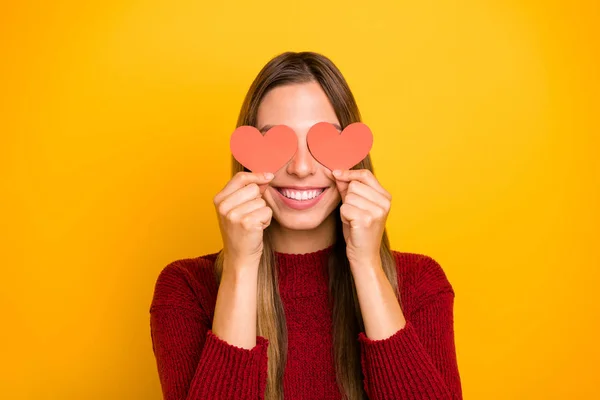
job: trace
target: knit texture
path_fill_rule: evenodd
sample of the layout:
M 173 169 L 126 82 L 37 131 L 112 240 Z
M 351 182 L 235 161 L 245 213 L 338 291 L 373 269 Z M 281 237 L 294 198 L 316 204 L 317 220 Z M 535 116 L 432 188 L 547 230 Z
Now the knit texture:
M 177 260 L 166 266 L 158 276 L 150 309 L 151 338 L 164 400 L 201 399 L 263 399 L 267 380 L 268 339 L 257 335 L 255 348 L 249 350 L 229 344 L 212 333 L 211 329 L 218 287 L 213 270 L 216 253 L 193 258 Z M 380 340 L 370 340 L 363 331 L 358 334 L 365 391 L 371 400 L 396 399 L 432 400 L 463 399 L 455 349 L 453 311 L 455 293 L 440 265 L 429 256 L 394 251 L 402 303 L 406 326 L 388 338 Z M 288 334 L 288 357 L 283 379 L 284 397 L 289 400 L 306 399 L 336 400 L 342 398 L 336 382 L 333 353 L 332 314 L 328 301 L 328 259 L 333 246 L 315 252 L 302 254 L 276 253 L 280 292 L 285 311 Z

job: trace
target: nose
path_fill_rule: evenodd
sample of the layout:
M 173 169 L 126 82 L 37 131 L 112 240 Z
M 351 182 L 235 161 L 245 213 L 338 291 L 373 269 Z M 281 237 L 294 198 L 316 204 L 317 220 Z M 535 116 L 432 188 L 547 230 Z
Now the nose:
M 317 167 L 317 161 L 313 157 L 308 148 L 306 140 L 299 140 L 299 141 L 296 153 L 287 165 L 286 172 L 291 175 L 295 175 L 299 178 L 303 178 L 315 174 Z

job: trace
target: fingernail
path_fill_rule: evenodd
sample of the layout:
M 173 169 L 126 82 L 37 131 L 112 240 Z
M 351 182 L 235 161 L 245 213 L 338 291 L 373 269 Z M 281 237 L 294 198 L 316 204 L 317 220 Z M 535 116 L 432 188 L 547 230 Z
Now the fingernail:
M 331 172 L 333 173 L 332 174 L 337 177 L 338 176 L 342 175 L 341 174 L 341 171 L 339 170 L 335 170 Z
M 267 173 L 264 173 L 265 178 L 270 180 L 271 179 L 274 177 L 274 174 L 269 172 L 265 172 Z

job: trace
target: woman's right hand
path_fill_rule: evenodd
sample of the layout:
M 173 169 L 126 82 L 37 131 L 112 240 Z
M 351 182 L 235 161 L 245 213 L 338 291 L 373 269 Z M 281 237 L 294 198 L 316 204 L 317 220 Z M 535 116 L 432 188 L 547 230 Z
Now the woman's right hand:
M 244 265 L 248 263 L 258 263 L 263 252 L 263 230 L 270 225 L 272 214 L 271 208 L 267 206 L 262 196 L 274 174 L 245 172 L 238 172 L 214 198 L 213 201 L 217 212 L 224 248 L 224 257 L 229 263 L 233 262 L 234 265 Z

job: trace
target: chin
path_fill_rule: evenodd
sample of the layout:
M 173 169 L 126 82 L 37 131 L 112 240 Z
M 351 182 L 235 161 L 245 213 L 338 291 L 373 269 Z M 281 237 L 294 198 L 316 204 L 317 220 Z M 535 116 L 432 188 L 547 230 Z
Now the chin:
M 317 228 L 326 220 L 329 215 L 322 212 L 299 213 L 298 211 L 293 211 L 291 212 L 286 212 L 275 215 L 273 217 L 281 227 L 291 230 L 312 230 Z

